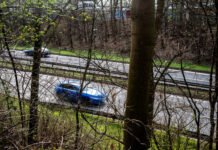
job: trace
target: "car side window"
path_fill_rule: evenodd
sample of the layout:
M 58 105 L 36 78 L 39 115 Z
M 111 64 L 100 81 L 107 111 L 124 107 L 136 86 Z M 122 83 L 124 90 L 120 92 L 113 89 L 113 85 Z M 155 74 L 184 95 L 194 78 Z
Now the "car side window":
M 68 84 L 63 84 L 65 85 L 61 85 L 63 86 L 61 87 L 66 89 L 78 91 L 78 88 L 72 85 Z

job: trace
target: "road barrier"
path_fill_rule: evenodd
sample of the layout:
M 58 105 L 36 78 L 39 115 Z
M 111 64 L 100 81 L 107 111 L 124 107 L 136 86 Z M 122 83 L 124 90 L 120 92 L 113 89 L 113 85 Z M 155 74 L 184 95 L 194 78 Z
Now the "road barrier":
M 210 87 L 209 85 L 202 84 L 191 82 L 187 82 L 187 84 L 184 81 L 172 79 L 167 79 L 163 77 L 159 80 L 159 82 L 158 84 L 162 85 L 173 86 L 177 86 L 185 88 L 187 88 L 187 85 L 191 89 L 193 89 L 205 91 L 209 91 Z M 83 73 L 83 71 L 87 68 L 85 67 L 76 65 L 66 64 L 59 63 L 55 62 L 41 61 L 41 66 L 39 67 L 46 69 L 56 69 L 64 72 Z M 128 73 L 124 72 L 116 71 L 110 71 L 109 69 L 101 68 L 97 68 L 89 67 L 88 70 L 89 71 L 88 74 L 91 75 L 98 77 L 99 76 L 103 77 L 107 77 L 115 79 L 119 79 L 126 80 L 128 79 Z M 20 61 L 19 63 L 22 65 L 24 65 L 28 66 L 32 64 L 32 60 L 30 59 L 24 58 L 14 57 L 14 59 Z M 158 77 L 156 77 L 155 76 L 154 81 L 155 83 L 158 79 Z M 215 89 L 215 88 L 213 85 L 211 90 L 214 91 Z M 22 61 L 26 61 L 28 63 L 20 62 Z M 8 58 L 8 56 L 5 56 L 5 58 Z M 51 65 L 49 66 L 44 66 L 46 65 Z M 2 61 L 0 61 L 0 62 L 4 62 Z M 10 63 L 9 60 L 8 63 Z M 64 68 L 65 66 L 65 70 Z

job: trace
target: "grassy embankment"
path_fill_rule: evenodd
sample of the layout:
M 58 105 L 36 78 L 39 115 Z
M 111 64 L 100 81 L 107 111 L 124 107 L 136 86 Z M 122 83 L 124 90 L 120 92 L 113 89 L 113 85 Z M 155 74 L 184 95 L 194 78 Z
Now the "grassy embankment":
M 39 110 L 40 120 L 39 125 L 40 139 L 49 139 L 57 145 L 51 145 L 58 148 L 61 146 L 65 148 L 70 149 L 74 143 L 75 131 L 75 111 L 71 109 L 66 109 L 50 107 L 47 107 L 43 105 L 39 105 Z M 122 144 L 111 138 L 106 136 L 102 136 L 94 131 L 87 122 L 82 119 L 80 114 L 81 132 L 81 141 L 86 144 L 91 145 L 93 149 L 110 149 L 111 147 L 115 147 L 115 149 L 119 146 L 122 150 Z M 117 138 L 117 139 L 122 140 L 123 134 L 122 130 L 123 128 L 123 121 L 114 121 L 114 120 L 102 117 L 90 115 L 91 114 L 83 114 L 91 124 L 93 124 L 96 130 L 99 132 L 110 135 Z M 177 137 L 177 135 L 173 134 L 173 148 L 179 147 L 182 149 L 195 149 L 196 145 L 196 141 L 183 136 Z M 162 150 L 168 147 L 169 141 L 167 141 L 168 138 L 165 132 L 163 131 L 156 130 L 155 133 L 158 142 Z M 75 56 L 86 56 L 88 51 L 75 51 L 73 52 L 56 50 L 51 48 L 51 52 L 57 54 Z M 97 58 L 103 58 L 116 61 L 123 61 L 128 62 L 129 58 L 124 59 L 116 55 L 108 55 L 104 57 L 100 52 L 96 51 L 94 57 Z M 209 71 L 209 69 L 205 69 L 205 67 L 200 66 L 196 66 L 197 70 L 205 71 Z M 152 139 L 152 149 L 157 149 Z M 25 104 L 26 114 L 28 114 L 28 106 L 29 105 Z M 193 65 L 188 63 L 185 67 L 189 66 L 193 70 Z M 61 145 L 60 137 L 64 137 L 64 141 Z M 19 114 L 15 111 L 14 115 L 17 116 Z M 99 141 L 96 144 L 92 145 L 95 141 Z M 179 67 L 181 66 L 178 64 L 176 65 Z M 80 73 L 76 75 L 81 76 Z M 18 110 L 17 106 L 14 107 Z M 17 119 L 18 117 L 12 117 Z M 14 122 L 19 121 L 15 120 Z
M 122 57 L 121 55 L 115 54 L 106 54 L 103 52 L 99 50 L 93 50 L 93 52 L 92 57 L 98 59 L 103 59 L 115 61 L 125 62 L 129 62 L 131 60 L 127 57 Z M 72 51 L 64 50 L 49 48 L 49 49 L 52 54 L 65 55 L 70 56 L 74 56 L 87 57 L 88 53 L 88 51 L 86 50 L 76 50 Z M 190 62 L 183 62 L 183 65 L 184 69 L 191 70 L 207 72 L 210 72 L 210 66 L 205 64 L 201 64 L 201 65 L 194 64 Z M 168 63 L 167 61 L 163 62 L 162 62 L 155 60 L 155 64 L 158 66 L 163 66 L 163 67 L 167 65 Z M 180 63 L 174 62 L 172 64 L 171 62 L 170 68 L 176 68 L 180 69 L 181 65 Z M 30 48 L 30 46 L 22 47 L 20 47 L 16 46 L 18 47 L 13 47 L 13 49 L 23 50 L 26 49 Z
M 75 110 L 68 107 L 46 104 L 48 105 L 39 104 L 39 131 L 39 141 L 44 141 L 33 147 L 28 147 L 28 149 L 34 148 L 35 149 L 46 149 L 50 148 L 55 149 L 73 149 L 74 141 L 75 137 L 76 121 Z M 116 140 L 122 141 L 123 137 L 123 121 L 110 119 L 111 118 L 101 117 L 84 113 L 79 115 L 80 125 L 80 145 L 82 145 L 88 149 L 122 149 L 123 145 Z M 180 149 L 187 149 L 194 150 L 196 147 L 196 140 L 187 137 L 179 134 L 178 130 L 171 128 L 170 131 L 172 132 L 171 136 L 173 149 L 179 148 Z M 7 142 L 7 138 L 15 140 L 20 141 L 19 138 L 22 130 L 20 125 L 13 127 L 7 134 L 6 132 L 5 138 L 0 138 L 0 142 L 2 145 L 0 147 L 11 142 Z M 18 103 L 16 98 L 11 98 L 8 100 L 10 106 L 11 118 L 14 125 L 20 122 Z M 0 113 L 0 119 L 4 116 L 2 127 L 0 127 L 0 130 L 4 130 L 8 127 L 3 125 L 10 125 L 9 112 L 8 114 L 5 98 L 4 96 L 1 96 L 0 101 L 1 111 L 6 113 Z M 167 149 L 169 146 L 168 136 L 165 131 L 155 130 L 154 133 L 160 149 Z M 27 120 L 28 118 L 29 107 L 27 102 L 24 102 L 23 105 L 24 115 Z M 155 144 L 154 139 L 152 139 L 152 148 L 150 149 L 156 150 L 157 148 Z M 25 148 L 20 145 L 16 145 L 21 149 Z M 24 133 L 26 136 L 27 129 Z M 6 136 L 8 133 L 11 137 Z M 205 145 L 204 141 L 201 145 Z M 6 143 L 2 143 L 4 141 Z

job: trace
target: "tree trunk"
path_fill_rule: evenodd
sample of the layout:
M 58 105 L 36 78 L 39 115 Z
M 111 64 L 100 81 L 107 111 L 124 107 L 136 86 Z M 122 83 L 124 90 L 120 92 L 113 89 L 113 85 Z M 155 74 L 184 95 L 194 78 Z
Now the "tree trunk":
M 216 73 L 215 77 L 216 75 L 215 90 L 215 94 L 216 96 L 215 101 L 215 105 L 217 105 L 216 112 L 216 140 L 215 138 L 216 144 L 216 150 L 218 150 L 218 0 L 215 0 L 216 12 L 216 29 L 217 27 L 216 36 L 216 44 L 215 46 L 216 50 L 215 48 L 216 54 L 215 62 L 216 68 Z
M 163 11 L 164 5 L 164 0 L 158 0 L 157 5 L 156 17 L 155 22 L 156 37 L 155 41 L 156 39 L 157 41 L 158 33 L 160 31 L 162 22 L 163 13 L 164 9 Z
M 104 8 L 105 6 L 103 4 L 103 0 L 99 1 L 101 2 L 101 7 L 102 11 L 101 9 L 102 13 L 102 18 L 104 26 L 104 38 L 105 38 L 104 42 L 107 42 L 108 40 L 108 31 L 107 20 L 105 14 Z
M 68 25 L 69 33 L 68 37 L 69 35 L 70 45 L 70 49 L 72 50 L 74 45 L 73 40 L 72 26 L 72 18 L 71 18 L 69 19 L 68 20 Z
M 131 17 L 132 21 L 132 34 L 131 57 L 128 85 L 127 96 L 127 103 L 125 115 L 124 136 L 124 149 L 135 149 L 139 150 L 142 149 L 144 150 L 150 148 L 150 143 L 151 127 L 149 121 L 151 117 L 149 111 L 153 105 L 153 100 L 151 103 L 150 98 L 151 81 L 152 69 L 152 64 L 154 49 L 155 30 L 154 21 L 154 0 L 133 0 L 132 3 Z
M 16 65 L 14 61 L 14 59 L 11 53 L 8 41 L 7 40 L 7 35 L 5 30 L 4 25 L 2 27 L 2 31 L 3 37 L 2 42 L 4 46 L 7 50 L 12 66 L 14 74 L 15 81 L 16 85 L 16 89 L 18 98 L 19 106 L 20 114 L 22 129 L 23 129 L 25 125 L 24 122 L 25 118 L 24 116 L 22 102 L 20 94 L 19 84 L 17 72 Z M 0 8 L 0 20 L 3 24 L 4 18 L 3 20 L 3 12 Z M 24 138 L 24 135 L 22 131 L 22 138 Z M 6 99 L 7 100 L 9 98 L 7 94 Z M 1 55 L 1 51 L 0 53 Z M 8 104 L 8 101 L 7 102 Z
M 115 43 L 116 41 L 116 35 L 117 31 L 116 22 L 116 13 L 117 5 L 117 1 L 113 0 L 110 0 L 111 18 L 110 17 L 111 21 L 110 19 L 111 27 L 112 36 Z
M 38 98 L 39 82 L 40 64 L 41 55 L 40 51 L 42 44 L 42 38 L 40 35 L 37 40 L 37 41 L 34 42 L 34 47 L 33 62 L 31 80 L 31 96 L 29 110 L 29 116 L 30 114 L 29 123 L 28 142 L 28 144 L 32 144 L 37 142 L 37 136 L 38 118 Z M 41 27 L 40 23 L 36 21 L 35 27 L 36 31 L 36 35 L 39 35 L 41 28 Z M 38 14 L 38 19 L 40 16 L 40 9 L 38 8 L 36 8 L 36 14 Z

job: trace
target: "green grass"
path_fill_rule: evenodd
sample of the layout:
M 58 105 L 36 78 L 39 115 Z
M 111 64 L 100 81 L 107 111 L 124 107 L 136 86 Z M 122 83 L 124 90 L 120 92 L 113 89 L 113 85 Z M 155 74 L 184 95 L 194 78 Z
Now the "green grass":
M 82 114 L 87 120 L 87 121 L 93 125 L 99 133 L 103 133 L 113 137 L 121 141 L 122 141 L 123 137 L 123 121 L 115 120 L 112 119 L 93 115 L 84 113 Z M 184 135 L 178 133 L 178 130 L 174 128 L 170 128 L 172 143 L 173 141 L 172 145 L 173 149 L 182 149 L 180 150 L 186 149 L 191 150 L 195 150 L 196 148 L 197 141 Z M 169 145 L 168 136 L 164 130 L 154 130 L 154 134 L 161 150 L 169 149 Z M 100 143 L 91 148 L 95 149 L 99 148 L 102 149 L 106 149 L 111 148 L 107 146 L 109 146 L 113 145 L 117 150 L 119 146 L 122 150 L 123 149 L 123 145 L 115 140 L 114 140 L 109 137 L 105 136 Z M 75 111 L 71 109 L 64 110 L 59 108 L 54 108 L 51 112 L 51 116 L 55 116 L 62 119 L 63 120 L 65 119 L 64 116 L 72 116 L 72 117 L 75 122 Z M 92 129 L 82 118 L 80 113 L 80 119 L 81 123 L 86 130 L 84 131 L 89 131 L 91 134 L 90 130 L 92 130 Z M 152 139 L 152 145 L 151 149 L 153 150 L 157 150 L 157 146 L 156 145 L 153 138 Z M 205 148 L 206 144 L 208 143 L 205 142 L 201 142 L 201 146 Z M 44 109 L 49 109 L 46 107 L 44 107 Z
M 128 57 L 122 57 L 121 55 L 115 54 L 106 53 L 106 52 L 99 50 L 93 50 L 92 53 L 92 58 L 99 59 L 104 59 L 114 61 L 126 62 L 130 62 L 130 58 Z M 74 56 L 87 57 L 88 55 L 88 51 L 86 50 L 75 50 L 71 51 L 67 50 L 63 50 L 54 48 L 49 48 L 49 49 L 52 54 L 65 55 L 70 56 Z M 184 69 L 191 70 L 202 71 L 206 72 L 210 72 L 210 70 L 211 70 L 209 65 L 203 64 L 197 65 L 199 64 L 194 64 L 190 62 L 183 62 L 183 65 Z M 176 62 L 173 62 L 170 66 L 170 68 L 175 68 L 179 69 L 181 68 L 181 64 Z M 163 67 L 167 65 L 168 63 L 167 61 L 163 62 L 162 62 L 155 60 L 155 64 L 158 66 L 163 66 Z M 26 49 L 30 48 L 32 46 L 19 47 L 21 46 L 15 46 L 17 47 L 13 47 L 13 49 L 23 50 Z M 215 70 L 216 69 L 212 70 L 215 71 Z
M 183 67 L 185 69 L 189 70 L 193 70 L 200 71 L 209 72 L 211 71 L 211 67 L 209 65 L 203 64 L 200 65 L 194 64 L 190 62 L 183 62 L 182 68 Z M 180 63 L 172 62 L 170 66 L 170 68 L 175 68 L 179 69 L 181 68 L 181 64 Z M 158 66 L 167 66 L 168 62 L 166 60 L 165 62 L 155 61 L 155 64 Z M 216 69 L 212 70 L 215 71 L 215 70 Z
M 46 145 L 46 144 L 43 145 L 44 149 L 51 149 L 53 146 L 53 149 L 72 149 L 74 144 L 76 124 L 76 119 L 75 110 L 65 106 L 56 105 L 48 104 L 39 104 L 38 111 L 39 109 L 39 135 L 39 140 L 51 141 L 51 143 Z M 122 141 L 123 137 L 123 121 L 115 120 L 109 118 L 83 113 L 79 113 L 80 127 L 80 139 L 82 143 L 87 144 L 89 149 L 111 149 L 112 146 L 115 149 L 123 149 L 123 145 L 117 141 L 112 138 L 115 138 Z M 179 148 L 180 149 L 185 149 L 186 144 L 187 145 L 186 149 L 194 150 L 196 147 L 196 140 L 190 138 L 180 134 L 178 137 L 178 131 L 173 129 L 172 127 L 171 132 L 173 144 L 173 149 Z M 154 134 L 159 144 L 159 148 L 162 150 L 168 149 L 169 145 L 168 137 L 165 131 L 161 130 L 155 130 Z M 12 115 L 13 123 L 16 124 L 19 120 L 19 113 L 18 102 L 17 98 L 11 97 L 10 101 L 14 102 L 9 106 L 14 109 Z M 29 106 L 29 102 L 24 102 L 23 108 L 26 119 L 28 119 Z M 1 95 L 0 104 L 2 111 L 7 109 L 4 95 Z M 21 131 L 21 126 L 16 126 L 13 130 L 15 135 Z M 157 148 L 154 142 L 154 139 L 152 139 L 152 150 L 156 150 Z M 83 119 L 82 114 L 86 118 L 87 122 Z M 92 145 L 94 141 L 98 141 L 96 144 Z M 4 115 L 4 118 L 10 117 L 5 115 Z M 202 146 L 206 145 L 202 141 Z M 8 121 L 5 118 L 4 121 Z M 60 140 L 62 136 L 63 140 Z M 92 127 L 94 126 L 94 131 Z M 96 134 L 95 130 L 98 132 Z M 0 142 L 1 144 L 1 137 Z M 62 145 L 62 147 L 59 146 Z
M 32 47 L 33 46 L 27 45 L 25 46 L 12 46 L 11 49 L 20 50 L 26 50 Z
M 97 59 L 105 59 L 114 61 L 129 62 L 129 58 L 123 58 L 122 56 L 113 54 L 106 54 L 100 50 L 92 50 L 92 58 Z M 71 51 L 67 50 L 63 50 L 55 48 L 49 48 L 49 51 L 53 54 L 63 55 L 70 56 L 74 56 L 79 57 L 77 56 L 83 57 L 87 57 L 88 55 L 88 51 L 86 50 L 75 50 Z M 13 49 L 21 50 L 25 50 L 30 48 L 32 46 L 19 47 L 21 46 L 15 46 L 17 47 L 13 47 Z

